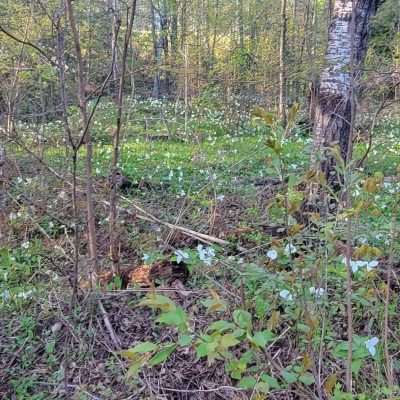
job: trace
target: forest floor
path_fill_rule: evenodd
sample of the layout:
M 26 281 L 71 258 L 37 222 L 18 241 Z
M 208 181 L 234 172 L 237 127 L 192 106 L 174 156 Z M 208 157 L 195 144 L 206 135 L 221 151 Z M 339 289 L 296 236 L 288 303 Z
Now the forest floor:
M 96 142 L 94 168 L 101 288 L 90 293 L 87 289 L 86 233 L 84 227 L 85 188 L 83 180 L 79 180 L 79 201 L 81 213 L 80 282 L 79 303 L 71 308 L 72 240 L 70 178 L 60 179 L 51 172 L 65 173 L 68 157 L 59 142 L 33 143 L 29 148 L 37 157 L 22 149 L 10 172 L 10 203 L 8 243 L 0 252 L 0 397 L 7 399 L 304 399 L 347 399 L 343 388 L 346 354 L 346 266 L 343 262 L 346 238 L 345 217 L 352 219 L 353 256 L 354 373 L 356 400 L 397 399 L 400 393 L 385 382 L 384 342 L 392 354 L 398 352 L 398 281 L 387 282 L 387 269 L 398 271 L 397 244 L 390 241 L 399 190 L 398 173 L 400 121 L 387 118 L 376 129 L 374 146 L 362 171 L 355 172 L 353 210 L 320 218 L 309 214 L 310 226 L 298 217 L 305 183 L 312 178 L 307 172 L 311 140 L 304 128 L 296 127 L 286 140 L 265 124 L 252 120 L 248 114 L 230 116 L 201 105 L 187 118 L 185 134 L 183 114 L 170 105 L 143 102 L 136 104 L 136 112 L 125 128 L 120 167 L 132 186 L 121 194 L 118 232 L 121 242 L 120 252 L 124 276 L 122 280 L 111 279 L 108 236 L 108 174 L 112 150 L 108 140 L 113 114 L 105 104 L 93 128 Z M 367 145 L 362 139 L 355 148 L 356 157 L 362 157 Z M 56 123 L 42 128 L 45 136 L 60 128 Z M 393 357 L 395 375 L 400 375 L 400 363 Z M 385 312 L 389 317 L 389 334 L 384 320 Z M 28 140 L 31 127 L 24 127 Z M 377 187 L 370 191 L 365 182 Z

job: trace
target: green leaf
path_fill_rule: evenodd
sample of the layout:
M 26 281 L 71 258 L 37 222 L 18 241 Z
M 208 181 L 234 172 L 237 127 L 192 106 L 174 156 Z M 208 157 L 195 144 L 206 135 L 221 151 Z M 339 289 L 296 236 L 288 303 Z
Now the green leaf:
M 286 369 L 284 370 L 283 370 L 281 374 L 284 380 L 289 384 L 291 384 L 297 382 L 298 378 L 298 374 L 292 373 Z
M 174 352 L 178 345 L 174 344 L 170 344 L 165 346 L 162 350 L 155 354 L 149 361 L 149 365 L 152 366 L 158 365 L 168 359 L 169 356 Z
M 140 370 L 145 364 L 149 358 L 149 354 L 141 354 L 135 353 L 134 357 L 129 359 L 131 360 L 130 366 L 127 372 L 127 377 L 132 377 L 137 375 Z
M 187 346 L 191 345 L 192 341 L 192 337 L 189 335 L 182 335 L 179 337 L 178 344 L 183 347 L 187 347 Z
M 311 385 L 315 383 L 315 380 L 312 374 L 308 373 L 307 373 L 300 375 L 299 380 L 304 384 L 308 386 Z
M 251 327 L 252 322 L 252 318 L 250 313 L 244 310 L 235 310 L 233 314 L 233 317 L 234 321 L 240 328 L 245 329 L 250 329 Z
M 120 351 L 120 354 L 124 357 L 128 359 L 131 359 L 136 354 L 142 354 L 150 352 L 157 350 L 158 346 L 155 344 L 151 342 L 143 342 L 138 344 L 134 347 L 129 349 Z
M 187 316 L 185 312 L 182 308 L 178 307 L 173 310 L 165 313 L 162 313 L 155 321 L 166 325 L 171 325 L 177 327 L 179 331 L 186 331 L 187 329 Z
M 220 346 L 225 349 L 227 349 L 236 345 L 239 343 L 240 343 L 240 341 L 236 339 L 233 335 L 229 333 L 222 336 L 220 342 Z
M 242 359 L 238 360 L 234 358 L 226 364 L 227 370 L 228 371 L 230 372 L 230 376 L 234 379 L 240 380 L 242 378 L 242 374 L 246 372 L 247 368 L 247 362 L 241 358 Z
M 271 331 L 265 330 L 263 331 L 259 331 L 254 333 L 253 337 L 250 339 L 252 343 L 261 348 L 265 348 L 265 347 L 268 343 L 269 342 L 273 340 L 274 336 L 274 335 Z
M 217 331 L 222 333 L 223 332 L 229 330 L 233 330 L 235 327 L 236 326 L 232 323 L 224 320 L 220 320 L 213 323 L 208 327 L 207 331 Z
M 209 312 L 222 312 L 226 311 L 227 307 L 227 303 L 224 301 L 218 298 L 219 299 L 206 299 L 200 302 L 207 308 L 208 313 Z
M 279 389 L 280 387 L 279 383 L 277 379 L 265 373 L 261 374 L 261 375 L 260 379 L 268 384 L 270 388 L 275 389 Z
M 134 377 L 138 375 L 138 373 L 143 366 L 145 362 L 145 361 L 141 362 L 136 362 L 131 364 L 127 372 L 127 377 Z
M 217 355 L 216 351 L 218 346 L 218 342 L 210 342 L 208 343 L 199 343 L 196 349 L 196 353 L 198 358 L 201 358 L 206 356 L 208 357 L 212 357 Z
M 172 300 L 165 296 L 152 293 L 153 294 L 150 294 L 144 299 L 139 303 L 139 306 L 147 306 L 154 309 L 160 309 L 160 310 L 165 312 L 174 310 L 176 307 L 175 303 Z
M 351 368 L 351 369 L 354 374 L 358 374 L 359 370 L 360 371 L 362 364 L 362 359 L 355 359 L 352 361 Z
M 247 363 L 249 363 L 253 360 L 254 356 L 255 355 L 253 351 L 249 350 L 251 351 L 247 351 L 241 355 L 243 356 L 240 357 L 240 361 Z
M 346 342 L 342 342 L 338 344 L 333 351 L 333 355 L 337 358 L 341 358 L 344 359 L 347 357 L 348 349 L 348 343 Z
M 257 382 L 255 378 L 253 377 L 251 377 L 247 376 L 249 377 L 244 377 L 240 380 L 239 385 L 239 387 L 248 390 L 252 390 L 255 386 Z
M 270 307 L 268 303 L 263 297 L 259 296 L 257 296 L 255 300 L 255 306 L 257 317 L 261 319 L 262 318 L 264 318 L 267 313 L 269 307 Z
M 235 329 L 232 334 L 237 338 L 244 338 L 246 334 L 246 331 L 242 329 L 238 328 L 239 329 Z
M 259 392 L 264 394 L 268 394 L 270 392 L 270 388 L 268 384 L 269 383 L 263 382 L 257 382 L 254 388 L 254 390 L 258 391 Z

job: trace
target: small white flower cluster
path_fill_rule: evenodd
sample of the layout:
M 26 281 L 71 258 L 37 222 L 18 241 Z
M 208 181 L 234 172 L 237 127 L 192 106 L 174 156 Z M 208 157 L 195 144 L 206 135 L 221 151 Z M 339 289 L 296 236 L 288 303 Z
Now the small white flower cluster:
M 285 247 L 284 252 L 288 257 L 291 254 L 293 254 L 297 252 L 297 248 L 291 243 L 288 243 Z
M 213 248 L 211 247 L 204 247 L 203 245 L 199 244 L 197 247 L 198 254 L 201 261 L 202 261 L 207 265 L 211 266 L 213 258 L 215 257 L 215 252 Z
M 376 347 L 379 342 L 379 338 L 375 337 L 374 337 L 370 339 L 366 341 L 365 340 L 365 345 L 369 353 L 373 356 L 377 355 L 376 354 Z
M 283 290 L 281 290 L 279 294 L 281 298 L 287 301 L 293 301 L 293 296 L 290 292 L 289 290 L 285 289 Z
M 30 242 L 28 241 L 24 241 L 23 243 L 22 241 L 21 247 L 24 249 L 29 249 L 30 245 Z
M 291 254 L 295 254 L 297 251 L 297 249 L 293 244 L 289 243 L 285 246 L 284 250 L 284 254 L 288 256 Z M 277 259 L 278 257 L 278 252 L 274 249 L 270 249 L 266 254 L 266 255 L 269 259 L 273 261 Z
M 28 299 L 32 298 L 32 297 L 34 293 L 34 289 L 31 289 L 31 290 L 19 292 L 19 293 L 15 295 L 16 298 L 20 298 L 24 300 L 28 300 Z M 0 293 L 0 299 L 4 300 L 2 301 L 4 302 L 8 302 L 11 298 L 12 297 L 8 289 L 5 289 L 4 291 Z
M 266 253 L 268 254 L 266 254 L 269 259 L 273 261 L 277 259 L 278 255 L 277 251 L 273 249 L 270 250 Z
M 313 295 L 317 298 L 323 297 L 325 293 L 325 289 L 324 288 L 320 288 L 310 287 L 309 290 L 310 294 Z
M 325 289 L 321 288 L 310 287 L 309 290 L 310 294 L 313 295 L 317 298 L 323 297 L 325 294 Z M 294 296 L 289 290 L 285 289 L 279 292 L 279 295 L 283 300 L 288 301 L 293 301 L 294 297 Z
M 186 252 L 182 250 L 176 250 L 175 253 L 176 257 L 176 261 L 179 265 L 182 261 L 190 259 L 190 255 Z
M 354 273 L 358 272 L 359 269 L 366 267 L 367 271 L 371 271 L 371 270 L 379 265 L 379 261 L 377 260 L 366 261 L 362 260 L 350 260 L 350 266 L 353 272 Z M 347 258 L 343 257 L 343 262 L 346 266 L 346 259 Z

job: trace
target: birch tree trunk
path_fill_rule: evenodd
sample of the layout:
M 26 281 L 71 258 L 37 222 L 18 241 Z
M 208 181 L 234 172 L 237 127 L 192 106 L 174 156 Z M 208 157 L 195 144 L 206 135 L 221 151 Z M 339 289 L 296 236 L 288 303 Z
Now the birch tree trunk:
M 323 171 L 329 183 L 334 184 L 336 180 L 335 161 L 329 150 L 339 144 L 342 158 L 347 162 L 351 156 L 351 121 L 355 111 L 351 105 L 355 103 L 351 98 L 357 94 L 357 83 L 360 77 L 362 65 L 366 54 L 370 19 L 375 14 L 377 6 L 376 0 L 336 0 L 333 6 L 331 23 L 329 29 L 328 44 L 326 54 L 326 66 L 320 76 L 320 83 L 314 121 L 314 142 L 312 160 L 313 165 Z
M 154 76 L 153 82 L 152 97 L 156 99 L 160 98 L 161 92 L 161 80 L 160 71 L 161 69 L 163 44 L 161 35 L 162 27 L 160 9 L 155 7 L 154 1 L 151 0 L 150 4 L 151 8 L 152 22 L 152 34 L 153 40 L 154 58 L 156 66 L 156 70 Z
M 281 33 L 280 38 L 279 71 L 279 117 L 283 126 L 286 127 L 287 119 L 286 114 L 287 92 L 286 60 L 287 42 L 287 0 L 281 0 Z
M 4 146 L 0 142 L 0 246 L 4 235 L 6 220 L 6 191 L 5 184 L 4 169 L 6 161 L 6 154 Z

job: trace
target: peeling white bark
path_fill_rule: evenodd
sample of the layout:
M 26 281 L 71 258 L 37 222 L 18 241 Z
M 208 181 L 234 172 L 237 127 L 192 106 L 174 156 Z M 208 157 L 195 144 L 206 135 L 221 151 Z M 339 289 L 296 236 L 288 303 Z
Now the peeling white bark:
M 332 20 L 329 30 L 328 43 L 325 60 L 327 65 L 320 75 L 320 82 L 318 100 L 314 124 L 314 143 L 313 162 L 316 163 L 317 155 L 323 153 L 322 170 L 329 175 L 329 172 L 332 168 L 332 160 L 326 161 L 328 157 L 326 149 L 334 145 L 340 144 L 342 156 L 346 161 L 348 152 L 352 108 L 350 103 L 352 92 L 356 93 L 357 85 L 367 48 L 368 28 L 370 19 L 376 11 L 376 0 L 336 0 L 334 4 Z
M 5 224 L 5 216 L 6 198 L 5 185 L 4 168 L 6 161 L 6 154 L 5 149 L 1 143 L 0 144 L 0 242 L 3 237 L 4 233 L 3 232 L 3 228 L 4 230 L 3 224 Z

